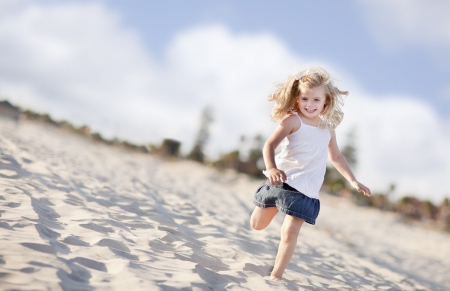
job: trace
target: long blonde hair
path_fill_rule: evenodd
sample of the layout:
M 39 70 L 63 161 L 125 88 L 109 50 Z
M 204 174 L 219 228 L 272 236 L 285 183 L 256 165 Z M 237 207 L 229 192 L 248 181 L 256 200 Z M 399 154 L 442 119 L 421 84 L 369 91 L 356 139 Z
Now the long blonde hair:
M 311 67 L 289 77 L 285 83 L 277 86 L 276 92 L 269 96 L 269 101 L 275 101 L 275 102 L 271 115 L 272 120 L 277 121 L 281 119 L 287 114 L 293 111 L 298 112 L 299 110 L 297 103 L 297 99 L 300 95 L 302 89 L 308 88 L 323 87 L 325 91 L 325 106 L 320 116 L 319 128 L 328 129 L 334 129 L 339 125 L 343 118 L 343 113 L 341 108 L 343 105 L 343 95 L 348 95 L 348 91 L 342 91 L 335 87 L 329 73 L 321 67 Z

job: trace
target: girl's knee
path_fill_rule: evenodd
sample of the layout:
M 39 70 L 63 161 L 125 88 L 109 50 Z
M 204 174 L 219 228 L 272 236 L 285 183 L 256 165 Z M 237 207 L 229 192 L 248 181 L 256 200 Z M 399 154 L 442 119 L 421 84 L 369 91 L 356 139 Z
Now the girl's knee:
M 291 219 L 287 218 L 290 220 L 284 222 L 281 229 L 281 234 L 282 238 L 286 240 L 290 240 L 297 239 L 301 227 L 304 221 L 305 220 L 297 218 Z
M 299 229 L 293 228 L 283 227 L 281 230 L 281 235 L 282 239 L 287 240 L 285 241 L 290 241 L 296 239 L 298 239 L 297 238 L 299 234 Z
M 253 229 L 257 230 L 261 230 L 267 227 L 270 223 L 273 218 L 278 212 L 277 208 L 275 207 L 263 208 L 255 207 L 250 219 L 250 224 Z
M 251 225 L 253 229 L 259 231 L 259 230 L 263 230 L 266 226 L 258 224 L 254 224 L 252 223 Z
M 250 219 L 250 223 L 251 227 L 255 230 L 262 230 L 268 225 L 264 225 L 260 220 L 256 218 L 252 215 Z

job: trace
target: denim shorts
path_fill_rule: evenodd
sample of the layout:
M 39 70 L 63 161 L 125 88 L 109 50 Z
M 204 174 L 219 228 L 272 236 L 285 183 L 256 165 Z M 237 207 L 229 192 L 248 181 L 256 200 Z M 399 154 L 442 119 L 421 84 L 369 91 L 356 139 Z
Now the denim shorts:
M 253 203 L 257 206 L 262 208 L 275 207 L 281 212 L 304 220 L 308 223 L 314 225 L 320 210 L 320 201 L 317 199 L 308 197 L 285 183 L 283 185 L 277 186 L 270 185 L 269 180 L 260 185 L 254 195 L 254 199 Z

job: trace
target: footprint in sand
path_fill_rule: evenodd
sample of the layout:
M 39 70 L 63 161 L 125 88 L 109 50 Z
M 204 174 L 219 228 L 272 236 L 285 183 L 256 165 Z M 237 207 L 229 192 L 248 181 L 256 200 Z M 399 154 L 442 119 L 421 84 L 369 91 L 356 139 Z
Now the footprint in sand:
M 108 272 L 106 265 L 104 263 L 89 259 L 81 257 L 77 257 L 73 259 L 70 261 L 75 262 L 88 268 L 93 269 L 104 272 Z
M 113 226 L 121 228 L 126 231 L 129 232 L 130 232 L 130 230 L 127 226 L 127 225 L 121 222 L 116 221 L 116 220 L 107 219 L 103 221 Z
M 50 239 L 60 237 L 60 234 L 41 224 L 35 224 L 35 227 L 38 232 L 42 238 L 46 239 Z
M 77 206 L 85 206 L 82 199 L 76 196 L 71 194 L 68 194 L 66 195 L 67 199 L 63 200 L 66 203 L 70 205 Z
M 203 266 L 213 271 L 219 272 L 229 270 L 229 266 L 223 263 L 220 259 L 210 255 L 202 251 L 192 249 L 193 251 L 192 255 L 188 256 L 180 254 L 175 253 L 174 255 L 177 259 L 185 261 L 190 261 L 196 263 L 198 263 Z
M 56 252 L 54 248 L 48 245 L 41 244 L 35 243 L 19 243 L 23 246 L 32 249 L 36 251 L 45 253 L 50 254 L 56 255 Z
M 101 226 L 97 224 L 93 223 L 90 223 L 86 224 L 80 224 L 81 227 L 105 234 L 110 233 L 114 233 L 114 231 L 112 228 L 108 227 Z
M 0 227 L 3 228 L 10 230 L 14 230 L 15 229 L 6 222 L 0 221 Z
M 124 244 L 122 242 L 106 238 L 101 240 L 96 244 L 99 246 L 105 246 L 107 247 L 117 255 L 130 260 L 139 260 L 138 256 L 134 255 L 129 252 L 131 252 L 129 248 Z
M 47 264 L 40 262 L 34 261 L 30 261 L 29 264 L 35 266 L 42 267 L 51 268 L 55 268 L 55 266 L 48 264 Z
M 127 227 L 131 228 L 131 230 L 138 229 L 151 229 L 155 228 L 154 226 L 149 223 L 126 223 Z
M 52 228 L 59 229 L 63 229 L 58 220 L 61 216 L 52 208 L 49 206 L 55 206 L 45 199 L 38 199 L 34 198 L 32 194 L 26 190 L 19 187 L 15 187 L 22 191 L 25 195 L 29 196 L 31 200 L 31 204 L 34 211 L 39 217 L 38 221 L 42 224 Z M 28 219 L 29 221 L 37 222 L 33 219 Z
M 20 175 L 15 171 L 7 169 L 0 169 L 0 177 L 5 178 L 12 179 L 16 179 L 20 178 Z
M 76 264 L 73 262 L 68 261 L 67 263 L 72 271 L 70 274 L 62 269 L 57 270 L 57 275 L 61 281 L 60 283 L 64 290 L 73 290 L 73 286 L 76 285 L 78 290 L 93 290 L 87 285 L 92 277 L 89 271 L 80 265 Z
M 23 268 L 19 270 L 20 272 L 24 273 L 29 274 L 33 273 L 37 271 L 37 269 L 30 267 L 25 267 L 27 268 Z
M 121 209 L 127 212 L 133 213 L 137 215 L 138 216 L 147 216 L 150 214 L 140 209 L 138 204 L 136 203 L 131 203 L 133 204 L 125 205 L 118 205 Z
M 64 244 L 63 244 L 58 241 L 54 240 L 50 240 L 50 245 L 58 252 L 64 254 L 69 254 L 71 251 L 69 247 Z
M 1 153 L 0 160 L 0 177 L 5 178 L 12 179 L 16 179 L 26 177 L 30 175 L 30 173 L 24 169 L 22 167 L 16 160 L 15 158 L 9 155 Z
M 199 264 L 198 263 L 195 267 L 194 273 L 196 273 L 206 282 L 210 285 L 214 286 L 216 290 L 224 290 L 226 285 L 231 282 L 238 283 L 242 283 L 246 281 L 246 279 L 244 278 L 240 278 L 228 275 L 219 274 L 204 267 Z
M 271 271 L 273 267 L 269 265 L 261 266 L 256 265 L 251 263 L 246 263 L 243 269 L 245 271 L 250 271 L 260 275 L 261 277 L 269 276 Z
M 9 203 L 8 203 L 4 206 L 12 208 L 16 208 L 20 207 L 21 203 L 11 202 Z
M 90 246 L 90 244 L 83 241 L 76 237 L 71 235 L 71 236 L 66 237 L 63 241 L 64 243 L 77 246 Z
M 101 240 L 96 244 L 99 246 L 106 246 L 110 248 L 126 252 L 130 252 L 130 249 L 124 244 L 122 242 L 111 239 L 108 239 L 106 238 Z

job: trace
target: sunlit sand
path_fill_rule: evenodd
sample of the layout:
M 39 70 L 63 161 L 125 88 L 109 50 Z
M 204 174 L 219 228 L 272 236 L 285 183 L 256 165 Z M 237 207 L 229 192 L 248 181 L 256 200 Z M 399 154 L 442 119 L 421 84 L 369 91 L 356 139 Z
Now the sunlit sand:
M 278 246 L 282 214 L 265 230 L 258 232 L 251 229 L 248 222 L 253 206 L 252 202 L 253 192 L 261 182 L 232 172 L 221 173 L 191 161 L 166 161 L 148 154 L 137 153 L 91 141 L 80 136 L 46 125 L 24 121 L 18 124 L 0 118 L 0 289 L 34 290 L 259 290 L 446 290 L 450 285 L 450 235 L 403 223 L 396 214 L 355 206 L 347 199 L 321 194 L 322 206 L 316 227 L 304 224 L 299 238 L 297 249 L 280 283 L 268 279 Z

